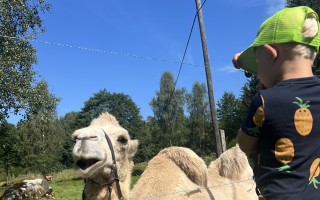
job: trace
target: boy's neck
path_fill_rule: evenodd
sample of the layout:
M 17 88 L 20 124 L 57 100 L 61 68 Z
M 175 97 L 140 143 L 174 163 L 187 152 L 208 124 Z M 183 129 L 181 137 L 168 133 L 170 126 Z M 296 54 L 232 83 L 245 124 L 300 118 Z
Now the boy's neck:
M 308 59 L 296 59 L 294 60 L 287 60 L 283 61 L 280 68 L 281 68 L 278 78 L 278 81 L 286 80 L 290 79 L 301 78 L 309 77 L 313 76 L 312 69 L 312 61 Z

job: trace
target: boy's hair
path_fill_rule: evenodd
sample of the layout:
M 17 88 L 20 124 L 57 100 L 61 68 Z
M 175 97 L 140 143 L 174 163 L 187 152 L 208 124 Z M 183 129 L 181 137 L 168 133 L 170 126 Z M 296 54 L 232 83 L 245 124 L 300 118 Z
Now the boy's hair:
M 287 55 L 285 56 L 289 59 L 294 59 L 298 57 L 299 58 L 309 59 L 313 61 L 315 60 L 317 53 L 316 49 L 314 47 L 303 44 L 291 43 L 283 43 L 285 44 L 280 44 L 278 45 L 283 45 L 287 51 Z M 313 38 L 317 35 L 319 30 L 318 23 L 316 16 L 312 14 L 312 15 L 307 16 L 309 17 L 305 20 L 301 33 L 305 38 Z
M 242 52 L 238 59 L 241 68 L 250 73 L 257 74 L 257 67 L 256 58 L 254 50 L 255 48 L 266 44 L 273 45 L 283 45 L 289 49 L 285 52 L 292 53 L 288 56 L 288 60 L 290 57 L 295 58 L 299 57 L 314 60 L 317 52 L 319 51 L 320 41 L 319 24 L 317 12 L 306 6 L 297 6 L 299 7 L 284 8 L 263 22 L 258 31 L 257 37 L 254 41 L 246 50 Z

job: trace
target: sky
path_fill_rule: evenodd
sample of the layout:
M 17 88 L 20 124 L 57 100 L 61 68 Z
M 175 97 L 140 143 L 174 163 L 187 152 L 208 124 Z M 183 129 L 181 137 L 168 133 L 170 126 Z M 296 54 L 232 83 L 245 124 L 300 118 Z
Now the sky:
M 191 93 L 192 86 L 196 81 L 206 84 L 206 79 L 199 27 L 197 19 L 193 29 L 183 65 L 178 76 L 180 66 L 196 12 L 195 0 L 163 0 L 159 1 L 147 0 L 132 1 L 110 0 L 51 0 L 52 10 L 42 15 L 43 22 L 46 32 L 38 36 L 35 41 L 30 41 L 37 50 L 38 62 L 34 67 L 40 79 L 45 79 L 49 85 L 49 91 L 61 100 L 57 108 L 58 116 L 64 116 L 67 112 L 80 111 L 86 101 L 96 93 L 103 89 L 113 93 L 123 93 L 130 96 L 139 108 L 141 116 L 145 119 L 154 114 L 149 104 L 160 88 L 160 78 L 165 71 L 171 72 L 177 82 L 176 88 L 184 87 Z M 241 88 L 247 80 L 243 72 L 234 69 L 231 60 L 234 54 L 243 50 L 252 43 L 261 23 L 284 6 L 286 0 L 207 0 L 203 6 L 202 10 L 209 56 L 215 103 L 219 100 L 225 92 L 231 92 L 238 96 L 241 92 Z M 7 120 L 11 123 L 16 123 L 20 117 L 12 116 Z

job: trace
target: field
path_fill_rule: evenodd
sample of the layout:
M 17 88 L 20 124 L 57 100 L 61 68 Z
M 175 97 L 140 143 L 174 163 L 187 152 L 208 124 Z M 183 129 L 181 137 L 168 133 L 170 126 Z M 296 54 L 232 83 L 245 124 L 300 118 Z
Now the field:
M 57 173 L 53 174 L 53 179 L 49 183 L 53 190 L 54 195 L 56 200 L 78 200 L 82 199 L 82 191 L 84 187 L 84 181 L 79 175 L 76 170 L 70 169 Z M 27 176 L 13 178 L 8 181 L 10 182 L 14 182 L 12 181 L 23 179 L 24 177 L 33 178 L 38 178 L 42 176 L 36 175 L 25 175 Z M 1 178 L 0 185 L 3 187 L 0 187 L 0 196 L 4 193 L 4 189 L 3 185 L 7 182 L 2 179 Z M 139 176 L 137 175 L 133 175 L 132 178 L 132 186 L 138 180 Z
M 49 183 L 52 188 L 55 199 L 60 200 L 78 200 L 82 199 L 82 191 L 84 187 L 84 182 L 83 180 L 75 169 L 67 169 L 60 172 L 52 174 L 53 178 Z M 139 163 L 135 164 L 132 172 L 131 185 L 131 189 L 139 178 L 147 166 L 147 162 Z M 35 178 L 39 178 L 42 176 L 31 174 L 26 175 L 17 177 L 13 177 L 9 178 L 9 183 L 14 182 L 20 180 Z M 6 182 L 6 177 L 2 174 L 0 174 L 0 196 L 2 196 Z M 202 158 L 204 159 L 207 165 L 213 160 L 211 156 Z

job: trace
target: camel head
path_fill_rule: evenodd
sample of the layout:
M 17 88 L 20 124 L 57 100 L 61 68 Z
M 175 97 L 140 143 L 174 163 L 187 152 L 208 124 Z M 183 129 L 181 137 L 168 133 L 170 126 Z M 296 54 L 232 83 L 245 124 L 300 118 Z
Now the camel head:
M 132 159 L 137 149 L 138 144 L 138 140 L 131 140 L 127 130 L 120 126 L 115 117 L 108 113 L 104 113 L 91 122 L 90 126 L 76 130 L 72 135 L 72 137 L 75 142 L 72 153 L 75 163 L 77 166 L 83 177 L 101 185 L 107 183 L 112 177 L 113 162 L 110 147 L 107 142 L 105 134 L 110 138 L 114 151 L 120 182 L 130 182 L 133 163 Z M 128 180 L 124 180 L 129 176 Z

